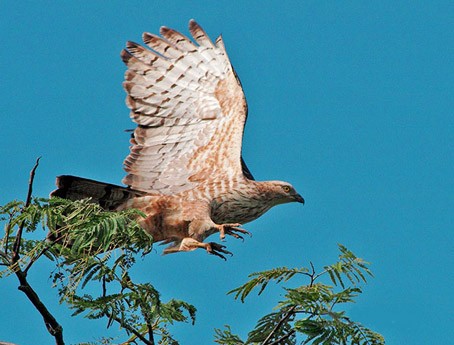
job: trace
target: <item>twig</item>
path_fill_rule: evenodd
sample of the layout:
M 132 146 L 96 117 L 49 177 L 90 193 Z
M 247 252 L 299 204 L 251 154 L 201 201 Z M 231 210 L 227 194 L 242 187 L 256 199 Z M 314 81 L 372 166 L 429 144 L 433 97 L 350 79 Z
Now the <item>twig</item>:
M 312 270 L 311 277 L 311 281 L 309 286 L 312 287 L 314 282 L 317 278 L 315 274 L 315 269 L 313 264 L 311 260 L 310 263 L 310 265 Z
M 6 226 L 5 233 L 6 233 L 4 239 L 5 241 L 4 246 L 4 250 L 5 256 L 8 252 L 9 242 L 9 238 L 11 230 L 11 222 L 13 218 L 13 213 L 9 213 L 9 220 Z
M 125 323 L 119 318 L 106 312 L 105 311 L 105 315 L 119 324 L 119 325 L 135 335 L 138 338 L 147 345 L 154 345 L 154 342 L 152 342 L 148 340 L 139 332 L 127 324 Z
M 327 269 L 323 270 L 323 271 L 319 273 L 314 276 L 313 281 L 314 281 L 320 277 L 321 276 L 327 273 L 328 273 L 329 270 L 325 270 Z
M 10 263 L 9 260 L 10 258 L 8 257 L 6 253 L 0 250 L 0 258 L 1 256 L 4 261 L 5 259 L 5 262 L 8 262 L 8 267 Z
M 273 336 L 277 331 L 290 316 L 294 313 L 297 306 L 295 305 L 293 306 L 292 306 L 277 324 L 270 333 L 267 337 L 262 344 L 263 345 L 270 345 L 268 343 Z
M 106 297 L 107 291 L 106 283 L 106 279 L 105 275 L 103 275 L 102 280 L 102 296 L 105 297 Z
M 291 330 L 289 333 L 280 338 L 269 344 L 270 345 L 275 345 L 282 344 L 283 341 L 287 339 L 291 336 L 296 332 L 295 330 Z
M 349 325 L 353 325 L 353 327 L 357 328 L 357 329 L 366 342 L 365 344 L 369 345 L 371 344 L 368 337 L 366 335 L 363 331 L 361 327 L 357 324 L 356 323 L 351 321 L 349 318 L 344 318 L 351 324 Z
M 320 276 L 327 272 L 325 271 L 319 274 L 316 274 L 314 266 L 312 262 L 310 262 L 311 269 L 312 271 L 311 273 L 307 272 L 303 272 L 301 273 L 307 276 L 311 279 L 309 286 L 310 287 L 312 287 L 316 279 Z
M 25 223 L 23 220 L 18 229 L 15 242 L 13 247 L 13 251 L 12 264 L 14 264 L 18 261 L 20 257 L 19 256 L 21 241 L 22 234 Z M 34 179 L 36 170 L 39 164 L 41 157 L 38 157 L 34 166 L 30 173 L 29 183 L 28 187 L 28 191 L 26 201 L 24 208 L 26 208 L 30 205 L 31 201 L 32 194 L 33 184 Z
M 30 263 L 23 271 L 18 264 L 14 271 L 20 283 L 18 289 L 24 293 L 42 316 L 46 327 L 48 331 L 55 339 L 56 345 L 64 345 L 62 326 L 56 321 L 55 317 L 51 314 L 47 308 L 42 302 L 37 294 L 28 282 L 27 279 L 27 272 L 31 265 Z M 21 240 L 23 229 L 25 225 L 25 220 L 19 226 L 13 248 L 13 253 L 10 264 L 10 267 L 14 267 L 18 262 L 20 258 L 19 251 L 20 253 Z M 26 201 L 24 208 L 25 209 L 29 206 L 31 202 L 33 183 L 36 170 L 39 164 L 40 157 L 39 157 L 30 173 L 30 176 Z M 38 257 L 42 255 L 43 251 Z
M 37 256 L 32 259 L 30 259 L 30 261 L 24 270 L 23 269 L 24 274 L 27 274 L 29 269 L 30 269 L 35 262 L 47 251 L 49 250 L 49 247 L 44 247 Z

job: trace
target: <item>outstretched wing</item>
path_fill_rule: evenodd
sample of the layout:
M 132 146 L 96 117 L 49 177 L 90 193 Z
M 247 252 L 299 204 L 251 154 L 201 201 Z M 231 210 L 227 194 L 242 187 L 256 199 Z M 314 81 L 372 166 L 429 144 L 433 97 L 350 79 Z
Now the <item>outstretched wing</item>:
M 213 44 L 202 28 L 192 19 L 189 23 L 189 29 L 195 42 L 170 28 L 162 27 L 160 31 L 162 37 L 147 33 L 143 35 L 144 42 L 151 50 L 129 41 L 126 49 L 122 51 L 122 59 L 128 67 L 125 77 L 124 87 L 128 94 L 126 102 L 131 111 L 131 117 L 138 125 L 132 137 L 130 153 L 123 163 L 128 174 L 122 181 L 136 190 L 155 191 L 165 194 L 171 194 L 194 188 L 198 185 L 226 174 L 231 178 L 245 172 L 247 177 L 252 177 L 241 158 L 241 148 L 244 125 L 247 114 L 247 106 L 241 85 L 233 70 L 223 44 L 221 35 Z

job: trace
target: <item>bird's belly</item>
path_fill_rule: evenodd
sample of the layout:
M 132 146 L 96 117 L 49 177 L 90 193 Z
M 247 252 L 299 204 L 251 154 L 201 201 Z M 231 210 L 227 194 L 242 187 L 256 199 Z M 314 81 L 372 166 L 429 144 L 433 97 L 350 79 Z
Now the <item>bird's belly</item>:
M 127 204 L 124 208 L 136 208 L 145 213 L 145 217 L 138 220 L 142 228 L 147 232 L 152 235 L 154 242 L 159 242 L 165 240 L 176 238 L 181 238 L 188 237 L 188 230 L 190 222 L 183 214 L 183 208 L 180 201 L 168 196 L 152 195 L 148 195 L 143 197 L 134 199 L 134 203 Z
M 177 238 L 183 238 L 189 236 L 188 231 L 190 222 L 186 220 L 176 219 L 172 217 L 167 217 L 160 214 L 152 214 L 143 219 L 139 221 L 139 223 L 145 231 L 152 235 L 154 242 L 159 242 L 165 240 Z

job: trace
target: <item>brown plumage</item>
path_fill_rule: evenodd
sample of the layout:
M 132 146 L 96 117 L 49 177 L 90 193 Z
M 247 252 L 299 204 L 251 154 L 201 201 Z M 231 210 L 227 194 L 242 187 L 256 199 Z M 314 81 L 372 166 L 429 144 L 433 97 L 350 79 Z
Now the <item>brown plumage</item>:
M 148 49 L 130 41 L 120 55 L 128 68 L 125 74 L 124 87 L 127 93 L 126 104 L 131 110 L 130 116 L 138 125 L 132 136 L 130 152 L 123 163 L 127 174 L 123 181 L 128 188 L 67 176 L 57 178 L 58 189 L 52 195 L 74 199 L 90 197 L 107 209 L 116 210 L 135 208 L 142 210 L 148 216 L 139 222 L 153 237 L 155 242 L 171 243 L 165 253 L 205 248 L 208 252 L 222 257 L 227 251 L 219 244 L 202 242 L 211 234 L 219 232 L 221 239 L 228 235 L 240 238 L 248 232 L 238 227 L 257 218 L 275 205 L 290 202 L 305 202 L 289 183 L 278 181 L 256 182 L 241 157 L 241 149 L 244 125 L 247 117 L 247 105 L 241 85 L 229 61 L 221 36 L 213 43 L 197 23 L 191 19 L 189 29 L 195 42 L 172 29 L 161 27 L 161 37 L 146 32 L 142 37 Z

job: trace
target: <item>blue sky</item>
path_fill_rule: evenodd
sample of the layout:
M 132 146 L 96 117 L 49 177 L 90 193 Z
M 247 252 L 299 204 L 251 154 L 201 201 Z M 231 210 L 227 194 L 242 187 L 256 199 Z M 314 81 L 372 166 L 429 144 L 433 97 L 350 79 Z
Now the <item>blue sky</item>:
M 224 293 L 244 282 L 248 273 L 280 266 L 302 266 L 311 261 L 320 267 L 335 261 L 339 242 L 370 262 L 375 275 L 356 304 L 347 309 L 352 318 L 385 335 L 388 344 L 448 344 L 454 336 L 452 287 L 453 251 L 453 120 L 454 48 L 452 24 L 454 3 L 450 1 L 247 1 L 196 1 L 119 1 L 63 2 L 1 1 L 0 6 L 0 70 L 0 112 L 2 116 L 0 131 L 0 204 L 26 195 L 28 174 L 37 156 L 43 156 L 35 182 L 35 196 L 46 196 L 54 187 L 55 175 L 71 174 L 118 184 L 123 177 L 122 162 L 128 151 L 128 134 L 123 130 L 132 128 L 121 85 L 125 69 L 118 55 L 127 40 L 139 41 L 143 31 L 157 32 L 162 24 L 187 33 L 187 21 L 194 17 L 213 38 L 222 33 L 231 59 L 241 79 L 250 107 L 243 148 L 245 159 L 257 180 L 288 180 L 306 198 L 306 205 L 295 204 L 279 206 L 246 227 L 254 236 L 243 243 L 228 239 L 227 245 L 235 255 L 226 262 L 201 252 L 161 256 L 161 248 L 146 258 L 136 270 L 137 279 L 152 282 L 165 298 L 176 297 L 198 306 L 197 325 L 179 325 L 172 329 L 182 344 L 212 344 L 214 328 L 229 324 L 242 335 L 280 299 L 278 288 L 242 304 Z M 1 281 L 0 310 L 9 310 L 0 314 L 0 339 L 24 345 L 53 343 L 37 313 L 18 290 L 13 277 Z M 70 317 L 71 312 L 57 303 L 56 291 L 49 289 L 48 268 L 44 263 L 34 268 L 30 278 L 63 326 L 68 344 L 92 340 L 105 334 L 105 323 Z

